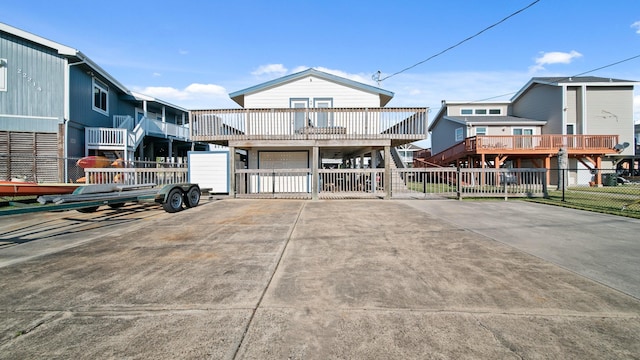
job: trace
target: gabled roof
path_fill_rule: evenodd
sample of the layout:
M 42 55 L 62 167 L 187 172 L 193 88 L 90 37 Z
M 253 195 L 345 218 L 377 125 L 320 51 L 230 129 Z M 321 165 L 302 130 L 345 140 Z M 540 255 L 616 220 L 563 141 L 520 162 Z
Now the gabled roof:
M 514 102 L 532 87 L 539 85 L 558 86 L 573 85 L 580 86 L 584 85 L 601 86 L 630 86 L 639 85 L 640 83 L 636 81 L 590 76 L 574 76 L 572 77 L 534 77 L 512 97 L 511 101 Z
M 131 95 L 128 89 L 89 58 L 80 51 L 71 47 L 61 44 L 39 36 L 11 26 L 0 22 L 0 31 L 4 32 L 42 46 L 55 50 L 60 55 L 68 59 L 69 63 L 76 64 L 84 63 L 95 72 L 99 74 L 117 87 L 126 94 Z
M 394 93 L 389 91 L 348 79 L 334 75 L 311 68 L 297 73 L 288 75 L 238 91 L 229 94 L 230 98 L 244 108 L 244 97 L 267 89 L 275 87 L 310 76 L 313 76 L 342 85 L 371 93 L 378 94 L 380 98 L 380 106 L 383 107 L 393 98 Z

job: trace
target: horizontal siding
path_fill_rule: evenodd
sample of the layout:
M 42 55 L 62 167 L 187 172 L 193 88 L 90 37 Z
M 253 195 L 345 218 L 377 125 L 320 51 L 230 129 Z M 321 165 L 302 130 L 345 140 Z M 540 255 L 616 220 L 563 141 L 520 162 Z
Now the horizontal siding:
M 600 135 L 617 134 L 621 135 L 619 139 L 620 143 L 628 142 L 630 145 L 621 155 L 633 155 L 634 133 L 633 108 L 633 87 L 587 87 L 586 126 L 588 134 Z
M 32 118 L 17 116 L 6 116 L 2 115 L 0 118 L 0 130 L 8 131 L 43 132 L 54 133 L 58 131 L 59 124 L 63 122 L 61 118 Z
M 380 107 L 379 95 L 366 92 L 312 76 L 310 76 L 295 81 L 261 91 L 257 93 L 245 96 L 245 108 L 290 108 L 290 98 L 329 98 L 333 99 L 333 107 L 339 108 L 360 107 Z
M 533 86 L 513 104 L 513 115 L 515 116 L 538 120 L 545 120 L 549 122 L 543 128 L 544 134 L 562 134 L 562 87 L 557 87 L 537 84 Z
M 466 126 L 455 122 L 442 119 L 438 123 L 433 129 L 431 138 L 432 154 L 436 154 L 460 142 L 455 140 L 455 129 L 462 127 L 463 129 L 463 137 L 466 137 Z

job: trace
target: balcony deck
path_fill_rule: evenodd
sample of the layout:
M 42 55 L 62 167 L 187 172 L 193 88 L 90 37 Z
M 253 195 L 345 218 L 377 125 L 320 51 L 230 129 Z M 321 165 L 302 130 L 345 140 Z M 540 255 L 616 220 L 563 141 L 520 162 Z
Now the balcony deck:
M 513 135 L 511 136 L 481 136 L 471 137 L 441 152 L 430 157 L 425 161 L 441 165 L 445 165 L 467 156 L 486 155 L 515 155 L 521 157 L 530 157 L 551 156 L 556 154 L 560 148 L 565 148 L 570 156 L 599 156 L 617 153 L 615 147 L 619 140 L 619 135 Z
M 227 145 L 229 141 L 268 140 L 390 140 L 393 146 L 425 139 L 428 133 L 427 126 L 427 116 L 428 108 L 274 108 L 270 109 L 233 109 L 211 110 L 195 110 L 190 112 L 191 140 Z

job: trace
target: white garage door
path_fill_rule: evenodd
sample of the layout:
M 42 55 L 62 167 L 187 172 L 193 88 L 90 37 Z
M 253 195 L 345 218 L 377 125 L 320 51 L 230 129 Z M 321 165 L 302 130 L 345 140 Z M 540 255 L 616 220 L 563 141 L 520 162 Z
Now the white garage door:
M 308 172 L 301 173 L 298 172 L 294 173 L 287 173 L 267 174 L 253 175 L 251 179 L 251 184 L 250 188 L 252 193 L 267 193 L 271 192 L 282 193 L 306 193 L 310 192 L 310 177 Z M 309 153 L 305 151 L 286 152 L 280 151 L 258 151 L 258 160 L 259 169 L 309 169 Z

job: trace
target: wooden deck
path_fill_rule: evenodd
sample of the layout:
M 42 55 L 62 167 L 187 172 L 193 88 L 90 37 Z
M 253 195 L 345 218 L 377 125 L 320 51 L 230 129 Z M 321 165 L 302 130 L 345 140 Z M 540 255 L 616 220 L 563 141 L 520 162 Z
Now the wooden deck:
M 273 108 L 269 109 L 227 109 L 195 110 L 190 112 L 191 140 L 227 145 L 229 141 L 273 140 L 280 141 L 321 140 L 351 140 L 355 141 L 378 140 L 390 140 L 393 146 L 420 140 L 426 139 L 428 134 L 427 121 L 428 108 Z
M 471 137 L 445 150 L 426 159 L 427 162 L 443 166 L 453 163 L 460 159 L 471 156 L 472 157 L 483 155 L 505 156 L 509 155 L 532 158 L 552 156 L 556 155 L 560 148 L 565 148 L 570 156 L 600 156 L 617 153 L 615 147 L 618 142 L 618 135 L 513 135 L 511 136 L 481 136 Z

